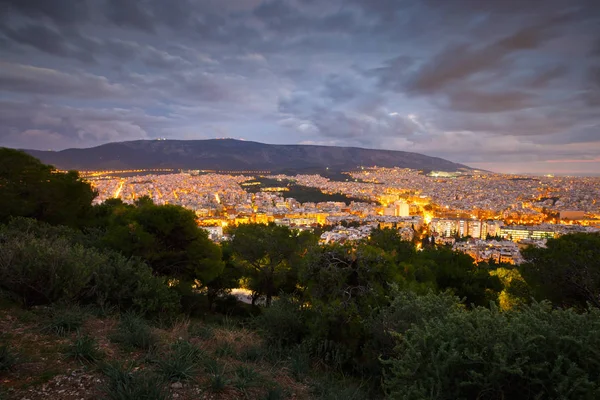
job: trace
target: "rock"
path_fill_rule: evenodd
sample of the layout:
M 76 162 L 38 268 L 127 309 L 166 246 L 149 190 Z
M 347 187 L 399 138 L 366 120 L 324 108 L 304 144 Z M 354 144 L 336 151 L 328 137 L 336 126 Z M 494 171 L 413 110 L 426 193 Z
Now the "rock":
M 171 388 L 176 389 L 181 389 L 183 386 L 184 385 L 180 382 L 176 382 L 172 384 L 171 383 Z

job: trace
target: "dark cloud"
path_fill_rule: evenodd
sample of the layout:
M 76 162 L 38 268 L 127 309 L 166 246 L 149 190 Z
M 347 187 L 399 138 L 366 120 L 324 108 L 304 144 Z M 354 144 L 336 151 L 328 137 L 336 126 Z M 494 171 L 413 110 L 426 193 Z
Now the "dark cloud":
M 2 0 L 0 3 L 0 15 L 4 14 L 7 17 L 11 17 L 11 11 L 37 19 L 42 18 L 47 18 L 59 25 L 74 25 L 86 21 L 90 15 L 90 8 L 87 0 L 76 1 L 66 0 Z
M 70 74 L 51 69 L 10 63 L 0 62 L 0 86 L 4 91 L 20 93 L 65 96 L 70 96 L 76 98 L 83 98 L 122 97 L 127 95 L 127 90 L 124 86 L 110 82 L 107 78 L 88 74 Z
M 514 0 L 492 1 L 466 0 L 202 0 L 78 1 L 0 0 L 0 43 L 3 62 L 0 66 L 0 145 L 51 148 L 93 145 L 112 140 L 165 136 L 188 139 L 224 135 L 270 142 L 305 142 L 401 149 L 451 158 L 456 161 L 514 161 L 521 157 L 586 157 L 600 150 L 600 135 L 595 137 L 600 117 L 600 80 L 599 63 L 600 11 L 596 0 Z

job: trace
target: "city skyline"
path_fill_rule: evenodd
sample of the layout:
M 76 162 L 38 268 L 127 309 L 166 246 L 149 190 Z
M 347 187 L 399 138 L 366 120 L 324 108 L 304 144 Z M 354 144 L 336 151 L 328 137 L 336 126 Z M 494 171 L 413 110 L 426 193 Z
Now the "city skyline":
M 311 0 L 269 1 L 253 0 L 211 1 L 133 2 L 109 1 L 31 1 L 2 1 L 1 21 L 0 102 L 0 146 L 46 150 L 94 146 L 108 142 L 141 139 L 201 139 L 229 137 L 275 144 L 316 144 L 410 151 L 443 158 L 477 168 L 506 173 L 591 175 L 600 171 L 600 7 L 593 0 L 479 2 L 475 1 Z

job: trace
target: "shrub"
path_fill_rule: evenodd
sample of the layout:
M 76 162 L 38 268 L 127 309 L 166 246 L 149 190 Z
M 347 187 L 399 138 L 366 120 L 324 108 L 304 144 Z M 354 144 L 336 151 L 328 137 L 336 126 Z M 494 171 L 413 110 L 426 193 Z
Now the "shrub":
M 12 351 L 8 345 L 0 345 L 0 371 L 7 371 L 12 370 L 17 363 L 18 359 L 17 355 Z
M 115 342 L 125 345 L 125 346 L 147 350 L 156 344 L 158 340 L 145 320 L 133 313 L 127 313 L 122 316 L 116 331 L 112 336 L 111 339 Z
M 287 296 L 282 296 L 269 307 L 264 309 L 261 315 L 255 318 L 255 325 L 260 331 L 266 342 L 273 345 L 288 346 L 300 343 L 308 332 L 306 323 L 305 312 L 297 301 Z
M 74 244 L 67 239 L 61 237 L 55 238 L 37 238 L 26 233 L 16 235 L 0 227 L 3 243 L 0 249 L 0 287 L 9 292 L 18 300 L 27 306 L 53 303 L 59 301 L 71 302 L 77 299 L 87 286 L 95 269 L 104 264 L 105 259 L 98 250 L 86 248 L 78 244 Z
M 364 374 L 376 377 L 378 381 L 381 377 L 381 365 L 378 358 L 387 359 L 393 355 L 397 340 L 393 333 L 403 334 L 415 324 L 420 325 L 432 318 L 443 318 L 452 311 L 463 307 L 459 299 L 448 292 L 437 294 L 430 292 L 424 295 L 419 295 L 411 291 L 402 291 L 397 286 L 392 286 L 388 297 L 389 305 L 380 308 L 364 320 L 366 335 L 362 353 L 363 358 L 354 365 Z
M 175 290 L 169 288 L 164 278 L 154 276 L 150 267 L 137 259 L 127 259 L 116 253 L 105 251 L 107 262 L 93 273 L 86 296 L 86 300 L 95 303 L 102 308 L 113 306 L 121 310 L 132 310 L 144 316 L 165 315 L 171 315 L 179 311 L 179 297 Z
M 153 374 L 143 371 L 133 372 L 132 365 L 121 366 L 113 363 L 104 366 L 103 371 L 107 378 L 106 382 L 103 386 L 103 390 L 108 400 L 137 400 L 141 399 L 148 400 L 165 400 L 169 398 L 165 382 L 161 379 Z
M 401 337 L 393 358 L 385 363 L 392 369 L 385 375 L 384 388 L 390 398 L 407 400 L 414 399 L 474 399 L 478 398 L 499 399 L 529 399 L 533 398 L 590 399 L 600 398 L 600 311 L 595 309 L 579 314 L 571 310 L 552 310 L 549 303 L 536 303 L 520 310 L 501 312 L 496 309 L 476 308 L 471 312 L 460 309 L 452 311 L 444 318 L 433 318 L 419 325 L 414 325 Z
M 163 278 L 153 276 L 151 268 L 139 260 L 130 260 L 113 251 L 91 247 L 98 242 L 92 235 L 87 235 L 62 227 L 55 227 L 29 219 L 19 218 L 0 228 L 0 290 L 6 291 L 14 298 L 27 306 L 48 304 L 58 302 L 70 303 L 79 302 L 95 304 L 102 310 L 115 307 L 121 310 L 133 310 L 144 315 L 153 315 L 177 312 L 179 308 L 179 298 L 176 292 L 170 289 Z
M 82 362 L 87 362 L 92 363 L 96 362 L 101 359 L 102 355 L 101 351 L 99 350 L 97 342 L 94 338 L 87 335 L 78 335 L 76 339 L 68 346 L 65 353 L 67 357 L 75 359 Z

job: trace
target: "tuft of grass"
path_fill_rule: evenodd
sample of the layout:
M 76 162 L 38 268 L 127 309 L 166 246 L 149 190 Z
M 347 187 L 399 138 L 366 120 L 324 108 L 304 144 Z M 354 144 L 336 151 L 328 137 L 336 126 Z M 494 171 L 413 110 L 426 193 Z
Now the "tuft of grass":
M 227 342 L 224 342 L 219 345 L 215 350 L 215 355 L 218 357 L 233 357 L 235 354 L 235 350 L 231 344 Z
M 111 363 L 104 366 L 103 371 L 107 379 L 102 388 L 107 400 L 137 400 L 141 399 L 148 400 L 165 400 L 169 398 L 166 383 L 159 377 L 153 374 L 142 371 L 134 372 L 131 364 L 123 366 L 116 363 Z
M 246 348 L 242 351 L 240 355 L 240 361 L 256 362 L 260 361 L 263 357 L 263 351 L 261 347 L 259 346 L 251 346 Z
M 10 349 L 8 345 L 0 345 L 0 371 L 11 371 L 18 362 L 18 358 L 16 354 Z
M 203 324 L 195 324 L 191 326 L 188 330 L 190 337 L 196 337 L 204 340 L 208 340 L 214 338 L 214 328 L 211 326 Z
M 267 389 L 267 391 L 264 396 L 264 400 L 283 400 L 285 397 L 285 393 L 284 391 L 279 384 L 275 384 L 273 385 Z
M 310 356 L 305 352 L 300 349 L 296 349 L 296 350 L 292 352 L 289 363 L 291 373 L 296 380 L 302 380 L 310 371 L 311 367 L 311 363 Z
M 144 319 L 132 313 L 127 313 L 122 316 L 116 331 L 111 337 L 112 341 L 123 345 L 127 347 L 148 350 L 154 346 L 158 342 L 158 338 L 153 333 L 150 327 Z
M 205 357 L 204 352 L 189 342 L 181 340 L 171 346 L 171 351 L 165 356 L 157 360 L 158 368 L 159 372 L 169 381 L 179 381 L 192 379 L 197 371 L 197 363 Z
M 83 324 L 87 318 L 87 316 L 85 312 L 79 308 L 75 307 L 73 308 L 63 308 L 54 310 L 49 323 L 41 329 L 46 333 L 52 333 L 63 336 L 71 332 L 77 331 Z
M 237 389 L 242 390 L 247 388 L 254 387 L 258 386 L 262 380 L 262 376 L 253 369 L 249 367 L 243 365 L 236 368 L 235 373 L 235 378 L 233 384 Z
M 214 393 L 222 393 L 230 383 L 224 373 L 219 373 L 215 374 L 211 374 L 209 377 L 209 389 Z
M 67 346 L 65 353 L 67 357 L 75 359 L 81 362 L 94 363 L 98 361 L 102 358 L 102 352 L 99 350 L 97 342 L 93 337 L 86 335 L 78 335 L 74 341 Z

